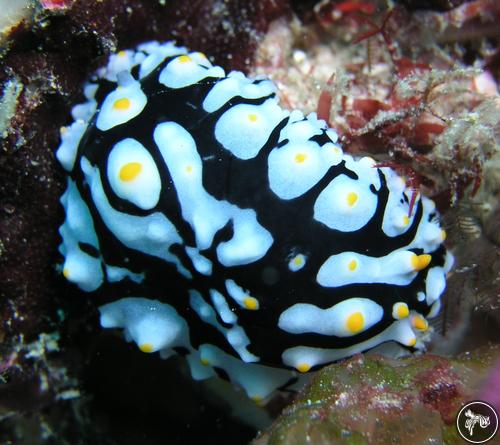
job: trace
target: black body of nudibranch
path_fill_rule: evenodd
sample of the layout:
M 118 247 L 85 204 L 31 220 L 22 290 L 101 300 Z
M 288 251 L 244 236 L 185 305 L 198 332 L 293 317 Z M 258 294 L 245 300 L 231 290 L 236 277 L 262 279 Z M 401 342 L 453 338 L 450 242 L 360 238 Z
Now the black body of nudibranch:
M 341 152 L 336 133 L 313 113 L 306 117 L 299 111 L 287 111 L 278 106 L 274 83 L 262 78 L 250 79 L 238 72 L 225 73 L 202 54 L 169 44 L 150 43 L 112 55 L 108 64 L 85 86 L 86 103 L 73 107 L 74 124 L 62 130 L 62 142 L 56 155 L 68 174 L 68 188 L 61 200 L 67 215 L 61 229 L 64 276 L 85 291 L 105 290 L 125 282 L 123 298 L 100 307 L 102 326 L 119 328 L 145 352 L 160 352 L 163 358 L 178 352 L 186 356 L 195 379 L 205 378 L 217 373 L 244 387 L 256 401 L 291 383 L 296 374 L 394 340 L 407 347 L 422 348 L 428 326 L 426 318 L 436 315 L 452 260 L 443 247 L 444 234 L 433 201 L 419 195 L 409 216 L 410 192 L 402 179 L 390 168 L 377 168 L 371 158 L 354 158 Z

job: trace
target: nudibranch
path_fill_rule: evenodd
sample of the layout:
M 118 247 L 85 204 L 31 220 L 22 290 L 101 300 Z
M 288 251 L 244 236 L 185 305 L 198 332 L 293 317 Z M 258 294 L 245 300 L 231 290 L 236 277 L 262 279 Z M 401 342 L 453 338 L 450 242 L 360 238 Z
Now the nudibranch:
M 119 329 L 144 352 L 159 352 L 163 358 L 177 353 L 185 356 L 195 380 L 219 375 L 242 387 L 253 400 L 263 400 L 276 389 L 292 386 L 299 374 L 391 341 L 412 349 L 423 349 L 429 318 L 437 315 L 452 257 L 443 246 L 444 236 L 434 202 L 420 194 L 409 212 L 411 192 L 395 171 L 377 166 L 373 158 L 345 155 L 338 142 L 338 134 L 315 115 L 280 108 L 273 82 L 264 78 L 251 79 L 236 70 L 227 74 L 221 67 L 213 66 L 204 54 L 168 43 L 149 42 L 111 56 L 106 67 L 100 69 L 83 89 L 87 101 L 72 108 L 73 124 L 62 129 L 57 157 L 68 175 L 68 188 L 60 200 L 67 214 L 60 230 L 63 242 L 59 250 L 64 257 L 63 276 L 86 292 L 100 291 L 100 295 L 116 295 L 99 308 L 102 327 Z

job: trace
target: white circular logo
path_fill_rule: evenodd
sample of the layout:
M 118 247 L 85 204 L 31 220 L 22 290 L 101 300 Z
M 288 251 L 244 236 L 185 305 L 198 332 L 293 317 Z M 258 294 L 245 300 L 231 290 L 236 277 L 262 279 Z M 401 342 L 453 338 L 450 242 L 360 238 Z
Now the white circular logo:
M 485 443 L 493 439 L 497 432 L 499 423 L 497 413 L 491 405 L 482 401 L 472 401 L 463 406 L 457 415 L 456 422 L 457 429 L 461 437 L 465 440 L 470 443 L 478 444 Z

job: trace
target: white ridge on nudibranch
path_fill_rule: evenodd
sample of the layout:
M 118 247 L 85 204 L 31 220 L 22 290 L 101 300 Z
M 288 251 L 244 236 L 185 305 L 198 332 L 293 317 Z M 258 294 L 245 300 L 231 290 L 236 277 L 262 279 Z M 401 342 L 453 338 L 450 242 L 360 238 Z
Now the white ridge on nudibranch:
M 72 107 L 73 123 L 61 129 L 61 143 L 55 155 L 68 175 L 67 190 L 60 199 L 67 215 L 60 229 L 63 276 L 88 293 L 107 286 L 127 294 L 99 308 L 102 327 L 117 328 L 144 353 L 158 352 L 164 360 L 178 353 L 185 356 L 194 379 L 205 379 L 218 375 L 241 387 L 258 405 L 268 400 L 276 389 L 292 388 L 299 375 L 311 369 L 393 341 L 412 349 L 423 349 L 433 329 L 426 320 L 438 314 L 453 258 L 442 246 L 446 237 L 433 201 L 419 194 L 410 210 L 413 192 L 398 173 L 368 157 L 354 157 L 342 151 L 337 133 L 314 113 L 305 116 L 300 110 L 289 111 L 279 106 L 276 86 L 270 79 L 246 77 L 243 73 L 213 66 L 205 55 L 171 43 L 147 42 L 112 55 L 84 87 L 85 102 Z

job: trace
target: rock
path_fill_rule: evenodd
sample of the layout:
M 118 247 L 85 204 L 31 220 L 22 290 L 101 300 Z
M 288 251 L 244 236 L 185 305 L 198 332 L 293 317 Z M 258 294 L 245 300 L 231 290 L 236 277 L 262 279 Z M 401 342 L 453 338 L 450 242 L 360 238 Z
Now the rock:
M 293 403 L 286 408 L 270 428 L 253 441 L 252 445 L 297 445 L 306 443 L 310 445 L 372 444 L 405 444 L 420 445 L 433 443 L 450 445 L 463 443 L 455 430 L 455 418 L 462 405 L 468 401 L 474 400 L 491 366 L 500 356 L 500 346 L 483 347 L 482 349 L 451 359 L 430 354 L 395 360 L 376 355 L 359 355 L 345 361 L 329 366 L 318 372 Z M 500 393 L 498 377 L 490 378 L 489 394 Z

